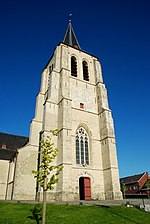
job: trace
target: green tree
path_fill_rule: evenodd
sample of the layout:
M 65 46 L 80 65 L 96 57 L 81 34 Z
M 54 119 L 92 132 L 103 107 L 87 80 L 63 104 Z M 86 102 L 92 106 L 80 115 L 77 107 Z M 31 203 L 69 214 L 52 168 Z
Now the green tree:
M 123 198 L 125 198 L 125 192 L 127 189 L 127 187 L 124 182 L 121 186 L 121 189 L 123 193 Z
M 145 185 L 148 190 L 148 199 L 150 196 L 150 181 L 147 181 L 147 183 Z
M 31 171 L 36 175 L 33 177 L 37 178 L 37 180 L 42 188 L 43 188 L 43 203 L 42 220 L 42 224 L 45 224 L 46 220 L 46 194 L 48 189 L 51 190 L 53 189 L 55 184 L 58 183 L 59 179 L 58 176 L 61 171 L 62 171 L 63 167 L 62 165 L 52 165 L 52 163 L 56 157 L 58 153 L 58 148 L 56 148 L 55 149 L 54 144 L 52 141 L 52 137 L 54 136 L 58 136 L 58 129 L 54 130 L 52 130 L 50 131 L 51 135 L 49 136 L 47 136 L 46 140 L 41 140 L 40 145 L 41 150 L 40 151 L 40 162 L 39 171 L 34 171 L 36 170 Z

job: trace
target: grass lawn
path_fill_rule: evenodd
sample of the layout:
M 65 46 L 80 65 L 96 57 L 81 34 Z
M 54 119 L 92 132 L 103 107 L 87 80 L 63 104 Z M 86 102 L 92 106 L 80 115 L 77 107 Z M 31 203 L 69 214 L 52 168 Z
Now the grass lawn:
M 150 224 L 150 213 L 140 210 L 136 208 L 128 208 L 124 206 L 116 206 L 106 207 L 100 206 L 68 205 L 47 205 L 47 224 L 51 223 L 52 224 L 109 224 L 146 224 Z M 0 224 L 22 224 L 26 223 L 33 224 L 37 222 L 26 217 L 31 215 L 30 209 L 34 207 L 34 204 L 11 203 L 4 202 L 0 202 Z

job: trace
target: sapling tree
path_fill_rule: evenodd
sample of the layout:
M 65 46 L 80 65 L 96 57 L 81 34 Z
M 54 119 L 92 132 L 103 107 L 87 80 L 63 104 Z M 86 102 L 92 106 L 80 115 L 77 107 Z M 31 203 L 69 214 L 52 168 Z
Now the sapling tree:
M 58 148 L 56 148 L 55 149 L 54 144 L 52 141 L 52 137 L 54 136 L 58 136 L 58 129 L 54 130 L 52 130 L 50 131 L 51 135 L 49 136 L 47 136 L 47 138 L 40 141 L 40 163 L 39 170 L 37 171 L 33 170 L 32 172 L 36 175 L 33 177 L 37 178 L 37 180 L 42 188 L 43 188 L 43 203 L 42 220 L 42 224 L 45 224 L 46 218 L 46 194 L 48 189 L 51 190 L 53 189 L 55 184 L 58 183 L 59 179 L 58 176 L 61 171 L 62 171 L 63 167 L 62 165 L 53 165 L 52 163 L 55 159 L 58 153 Z

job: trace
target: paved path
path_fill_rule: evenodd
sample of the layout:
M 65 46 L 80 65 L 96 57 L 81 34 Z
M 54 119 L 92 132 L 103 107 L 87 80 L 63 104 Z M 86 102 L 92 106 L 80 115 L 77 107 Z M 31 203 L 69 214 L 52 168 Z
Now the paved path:
M 131 204 L 132 205 L 143 205 L 147 204 L 150 205 L 150 199 L 125 199 L 121 200 L 103 200 L 97 201 L 99 200 L 95 201 L 85 201 L 83 200 L 79 201 L 65 202 L 61 202 L 61 201 L 49 203 L 50 204 L 74 204 L 79 205 L 77 204 L 90 205 L 102 205 L 106 206 L 121 205 Z M 5 201 L 5 202 L 22 203 L 30 203 L 34 204 L 38 203 L 38 201 L 28 200 L 24 200 L 16 201 L 12 200 L 9 200 Z M 4 200 L 0 200 L 2 201 L 4 202 Z M 42 203 L 41 201 L 40 203 Z
M 109 200 L 93 201 L 80 201 L 80 204 L 91 205 L 105 205 L 109 206 L 116 205 L 124 205 L 128 204 L 137 205 L 149 204 L 150 206 L 150 199 L 124 199 L 122 200 Z

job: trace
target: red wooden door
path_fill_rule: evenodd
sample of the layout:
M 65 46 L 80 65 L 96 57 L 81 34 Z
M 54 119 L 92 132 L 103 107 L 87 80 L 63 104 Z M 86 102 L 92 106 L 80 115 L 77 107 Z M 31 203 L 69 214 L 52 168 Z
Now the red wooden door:
M 84 192 L 85 200 L 91 200 L 91 189 L 90 178 L 84 177 Z

